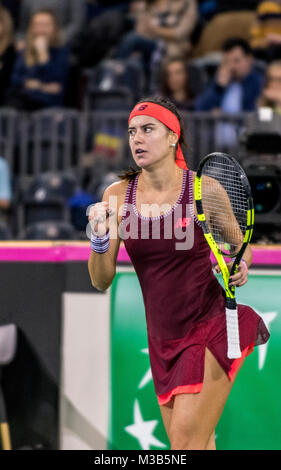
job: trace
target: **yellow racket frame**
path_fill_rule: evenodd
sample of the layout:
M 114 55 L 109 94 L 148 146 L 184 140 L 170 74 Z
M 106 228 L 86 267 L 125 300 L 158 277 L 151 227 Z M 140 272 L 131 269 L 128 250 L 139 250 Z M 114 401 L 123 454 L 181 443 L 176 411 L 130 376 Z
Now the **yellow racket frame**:
M 230 273 L 226 262 L 224 258 L 221 250 L 216 243 L 209 229 L 208 225 L 206 221 L 206 217 L 203 211 L 202 202 L 201 203 L 202 212 L 196 203 L 198 213 L 197 217 L 200 222 L 205 238 L 217 261 L 221 271 L 225 287 L 226 295 L 228 298 L 233 299 L 235 298 L 235 286 L 229 287 L 229 281 Z M 241 259 L 247 245 L 252 237 L 254 220 L 254 208 L 252 207 L 247 210 L 247 225 L 242 247 L 233 264 L 231 271 L 232 274 L 236 272 Z M 195 180 L 194 189 L 194 193 L 195 201 L 202 201 L 202 175 L 200 176 L 196 175 Z

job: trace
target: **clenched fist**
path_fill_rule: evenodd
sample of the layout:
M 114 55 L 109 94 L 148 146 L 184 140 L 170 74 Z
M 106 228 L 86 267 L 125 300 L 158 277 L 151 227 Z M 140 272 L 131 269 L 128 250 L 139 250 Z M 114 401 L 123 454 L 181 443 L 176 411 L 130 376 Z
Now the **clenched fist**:
M 88 218 L 92 231 L 95 236 L 101 237 L 105 235 L 108 230 L 109 226 L 109 217 L 113 215 L 113 210 L 109 207 L 109 203 L 105 201 L 99 202 L 91 206 L 89 213 Z

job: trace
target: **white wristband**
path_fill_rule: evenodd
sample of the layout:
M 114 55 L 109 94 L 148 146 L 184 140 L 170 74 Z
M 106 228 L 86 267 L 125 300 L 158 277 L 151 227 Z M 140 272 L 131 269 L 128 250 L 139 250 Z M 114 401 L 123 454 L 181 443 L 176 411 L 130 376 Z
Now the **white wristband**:
M 109 240 L 109 229 L 106 234 L 102 237 L 95 236 L 91 231 L 91 249 L 95 252 L 100 253 L 104 253 L 107 251 L 108 251 L 110 245 Z

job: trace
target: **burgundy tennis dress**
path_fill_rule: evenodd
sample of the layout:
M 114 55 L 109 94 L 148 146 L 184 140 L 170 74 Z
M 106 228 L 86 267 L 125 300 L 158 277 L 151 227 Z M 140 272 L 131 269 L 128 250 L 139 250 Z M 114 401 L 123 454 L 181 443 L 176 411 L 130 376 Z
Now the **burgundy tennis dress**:
M 176 393 L 200 393 L 203 384 L 205 348 L 208 348 L 231 380 L 242 359 L 227 359 L 227 342 L 225 312 L 225 296 L 224 291 L 213 273 L 210 258 L 210 249 L 204 237 L 200 224 L 193 211 L 193 183 L 191 170 L 183 170 L 182 191 L 176 204 L 167 212 L 157 217 L 145 217 L 138 212 L 136 205 L 136 194 L 139 175 L 129 182 L 127 190 L 121 226 L 121 235 L 138 277 L 142 291 L 145 309 L 150 362 L 154 385 L 159 404 L 166 404 Z M 261 317 L 249 306 L 239 304 L 238 308 L 241 352 L 242 358 L 251 353 L 254 346 L 265 343 L 269 337 L 269 333 Z

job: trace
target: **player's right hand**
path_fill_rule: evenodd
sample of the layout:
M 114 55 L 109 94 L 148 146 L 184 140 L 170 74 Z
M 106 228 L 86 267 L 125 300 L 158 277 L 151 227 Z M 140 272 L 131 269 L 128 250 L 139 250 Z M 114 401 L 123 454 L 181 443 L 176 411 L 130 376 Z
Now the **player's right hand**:
M 113 209 L 109 208 L 109 204 L 106 200 L 95 204 L 91 206 L 88 217 L 92 232 L 96 236 L 101 237 L 105 235 L 108 230 L 109 226 L 109 217 L 113 215 Z

